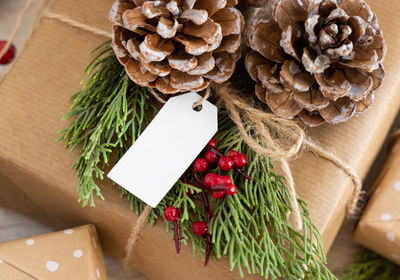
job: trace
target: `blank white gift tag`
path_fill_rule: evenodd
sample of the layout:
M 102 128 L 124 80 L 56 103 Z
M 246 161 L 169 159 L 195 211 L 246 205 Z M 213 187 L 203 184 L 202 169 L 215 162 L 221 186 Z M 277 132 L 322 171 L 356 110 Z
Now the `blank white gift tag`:
M 132 146 L 109 173 L 108 177 L 128 191 L 152 207 L 156 206 L 179 179 L 218 130 L 218 124 L 217 107 L 207 101 L 203 102 L 201 111 L 193 111 L 192 105 L 202 99 L 200 95 L 193 92 L 171 98 L 167 102 Z

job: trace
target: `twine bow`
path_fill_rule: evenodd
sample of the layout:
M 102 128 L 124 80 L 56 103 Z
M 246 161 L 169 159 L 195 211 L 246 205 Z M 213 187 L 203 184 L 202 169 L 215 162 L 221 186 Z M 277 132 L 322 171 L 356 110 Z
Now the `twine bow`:
M 274 115 L 253 107 L 240 97 L 238 93 L 227 84 L 215 85 L 215 93 L 219 100 L 224 105 L 233 121 L 237 126 L 241 136 L 247 145 L 254 151 L 261 156 L 265 156 L 277 161 L 280 163 L 288 185 L 292 212 L 291 220 L 294 227 L 300 231 L 302 230 L 302 220 L 296 193 L 294 185 L 294 181 L 288 161 L 288 159 L 296 155 L 302 150 L 310 151 L 329 161 L 344 171 L 345 174 L 352 180 L 354 187 L 353 195 L 348 205 L 348 212 L 351 217 L 357 215 L 359 209 L 358 204 L 362 186 L 361 181 L 354 169 L 347 165 L 333 154 L 323 148 L 308 137 L 306 135 L 303 129 L 297 125 L 294 121 L 281 118 Z M 47 11 L 48 12 L 42 13 L 46 0 L 41 0 L 41 4 L 38 10 L 35 22 L 38 22 L 41 16 L 54 19 L 79 29 L 98 35 L 104 36 L 110 38 L 111 34 L 99 28 L 82 23 L 71 19 L 65 16 Z M 147 205 L 142 213 L 138 218 L 129 236 L 125 249 L 124 267 L 129 267 L 135 246 L 152 208 Z M 20 27 L 24 15 L 34 0 L 28 0 L 19 17 L 4 50 L 0 52 L 0 57 L 2 56 L 15 38 L 16 34 Z M 205 95 L 195 106 L 201 105 L 210 95 L 210 91 L 207 90 Z M 154 95 L 158 101 L 165 103 L 165 100 L 160 97 L 152 88 L 149 92 Z M 27 39 L 30 38 L 36 25 L 34 24 Z

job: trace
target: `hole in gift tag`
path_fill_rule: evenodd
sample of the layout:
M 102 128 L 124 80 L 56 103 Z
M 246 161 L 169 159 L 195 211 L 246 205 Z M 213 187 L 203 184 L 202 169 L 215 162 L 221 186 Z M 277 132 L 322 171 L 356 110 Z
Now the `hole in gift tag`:
M 194 103 L 192 108 L 193 108 L 194 111 L 199 112 L 202 110 L 203 106 L 201 104 L 196 106 L 196 103 Z

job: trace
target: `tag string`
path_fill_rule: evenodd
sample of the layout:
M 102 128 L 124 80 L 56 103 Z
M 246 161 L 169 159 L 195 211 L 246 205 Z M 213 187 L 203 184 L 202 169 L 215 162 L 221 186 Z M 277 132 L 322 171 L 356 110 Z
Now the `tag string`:
M 197 102 L 193 104 L 192 108 L 194 109 L 199 106 L 200 106 L 210 97 L 211 93 L 210 87 L 208 87 L 203 97 Z M 161 103 L 165 104 L 167 101 L 160 96 L 153 88 L 148 88 L 149 92 Z
M 151 212 L 153 208 L 151 206 L 147 205 L 146 205 L 143 211 L 139 216 L 135 223 L 135 224 L 130 233 L 129 236 L 128 240 L 125 247 L 125 256 L 123 260 L 123 266 L 126 270 L 130 267 L 131 261 L 133 257 L 133 252 L 142 231 L 143 227 L 144 227 Z
M 274 115 L 250 106 L 245 100 L 243 100 L 235 90 L 226 84 L 215 86 L 215 94 L 226 107 L 231 118 L 238 128 L 241 136 L 248 146 L 259 155 L 268 157 L 281 163 L 282 169 L 285 176 L 289 192 L 290 202 L 292 210 L 292 215 L 291 219 L 294 227 L 299 230 L 302 230 L 302 220 L 291 170 L 288 161 L 288 159 L 296 155 L 302 150 L 313 152 L 341 169 L 352 180 L 354 187 L 353 194 L 348 205 L 348 212 L 350 216 L 357 216 L 359 209 L 359 198 L 362 193 L 361 189 L 362 185 L 361 180 L 354 169 L 316 143 L 310 138 L 306 136 L 304 131 L 293 121 L 280 118 Z M 45 0 L 43 0 L 37 14 L 35 21 L 37 22 L 43 17 L 59 21 L 78 29 L 102 36 L 111 38 L 111 33 L 99 28 L 76 21 L 68 17 L 51 12 L 43 12 Z M 153 207 L 146 205 L 143 212 L 139 216 L 129 235 L 125 250 L 124 266 L 129 268 L 133 255 L 133 250 L 136 245 L 148 217 Z M 27 11 L 34 0 L 28 0 L 17 19 L 17 22 L 5 47 L 0 53 L 0 57 L 5 53 L 14 40 L 19 29 L 20 29 L 22 20 Z M 210 96 L 210 89 L 208 89 L 202 99 L 194 104 L 193 107 L 201 106 Z M 167 102 L 163 98 L 152 89 L 148 90 L 159 102 L 163 103 Z M 34 24 L 28 37 L 27 42 L 31 38 L 36 25 Z M 278 132 L 279 138 L 274 137 Z M 396 133 L 400 136 L 400 130 Z

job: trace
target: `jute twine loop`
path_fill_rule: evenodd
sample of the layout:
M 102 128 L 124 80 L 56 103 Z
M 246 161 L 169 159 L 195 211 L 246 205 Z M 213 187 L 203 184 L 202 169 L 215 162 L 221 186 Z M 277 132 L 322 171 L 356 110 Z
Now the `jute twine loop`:
M 287 159 L 299 153 L 305 138 L 305 132 L 293 121 L 281 118 L 274 115 L 255 108 L 250 105 L 236 94 L 234 89 L 226 84 L 221 86 L 221 85 L 215 87 L 216 94 L 223 103 L 231 118 L 237 126 L 242 137 L 248 146 L 253 150 L 260 155 L 269 157 L 273 160 L 286 158 Z M 249 126 L 245 122 L 254 123 L 261 122 L 264 129 L 257 128 L 256 134 L 264 138 L 267 142 L 260 145 L 260 141 L 254 137 L 252 129 L 245 129 Z M 279 132 L 281 138 L 272 140 L 270 133 Z
M 361 181 L 354 169 L 347 165 L 333 154 L 326 150 L 309 138 L 305 136 L 305 133 L 294 121 L 283 119 L 274 115 L 255 108 L 250 105 L 238 95 L 236 91 L 227 84 L 215 86 L 215 94 L 225 106 L 229 114 L 233 121 L 237 126 L 242 138 L 251 149 L 261 156 L 265 156 L 280 162 L 284 174 L 287 181 L 292 211 L 292 224 L 298 231 L 302 229 L 302 220 L 294 184 L 293 178 L 289 164 L 288 159 L 298 154 L 301 149 L 313 152 L 319 156 L 329 161 L 342 170 L 352 181 L 354 185 L 354 190 L 353 195 L 348 206 L 348 211 L 350 215 L 356 215 L 358 210 L 358 203 L 361 192 Z M 130 233 L 125 249 L 124 267 L 129 268 L 133 255 L 133 250 L 140 236 L 140 234 L 153 207 L 147 205 L 144 210 L 138 218 Z M 51 12 L 41 13 L 44 4 L 42 4 L 36 18 L 40 20 L 41 16 L 56 20 L 85 31 L 110 38 L 112 34 L 99 28 L 82 23 L 71 19 L 65 16 Z M 0 53 L 0 57 L 4 55 L 8 48 L 12 43 L 20 27 L 24 15 L 34 0 L 28 0 L 17 19 L 15 27 L 4 49 Z M 209 88 L 202 99 L 193 106 L 196 107 L 202 104 L 210 95 Z M 150 93 L 161 103 L 167 102 L 162 98 L 151 88 Z M 32 27 L 29 37 L 30 38 L 33 32 L 34 27 Z M 400 131 L 395 133 L 400 137 Z
M 153 88 L 148 88 L 148 90 L 153 96 L 154 97 L 161 103 L 165 104 L 167 101 L 160 96 Z
M 210 88 L 207 88 L 205 93 L 204 95 L 198 102 L 194 103 L 192 107 L 193 109 L 197 107 L 202 105 L 210 96 L 211 95 L 210 90 Z M 153 88 L 148 88 L 149 92 L 161 103 L 165 104 L 167 101 L 160 96 Z
M 266 156 L 279 161 L 285 174 L 291 198 L 294 221 L 294 226 L 298 228 L 301 223 L 302 225 L 301 216 L 299 212 L 296 193 L 294 187 L 293 177 L 287 161 L 287 159 L 299 153 L 300 149 L 308 150 L 329 161 L 342 170 L 351 179 L 354 186 L 354 191 L 348 206 L 348 211 L 350 216 L 356 216 L 359 208 L 358 201 L 361 194 L 362 184 L 361 180 L 354 169 L 347 165 L 333 154 L 323 148 L 306 136 L 304 132 L 294 121 L 281 118 L 251 106 L 238 95 L 237 91 L 232 89 L 229 85 L 225 84 L 216 86 L 215 92 L 227 109 L 232 119 L 237 126 L 241 136 L 249 147 L 260 155 Z M 251 129 L 253 135 L 249 135 L 249 129 L 246 128 L 252 123 L 259 124 Z M 261 136 L 262 140 L 261 144 L 257 136 Z M 281 147 L 290 146 L 286 150 Z M 274 136 L 278 133 L 278 139 Z M 250 124 L 246 123 L 250 120 Z

